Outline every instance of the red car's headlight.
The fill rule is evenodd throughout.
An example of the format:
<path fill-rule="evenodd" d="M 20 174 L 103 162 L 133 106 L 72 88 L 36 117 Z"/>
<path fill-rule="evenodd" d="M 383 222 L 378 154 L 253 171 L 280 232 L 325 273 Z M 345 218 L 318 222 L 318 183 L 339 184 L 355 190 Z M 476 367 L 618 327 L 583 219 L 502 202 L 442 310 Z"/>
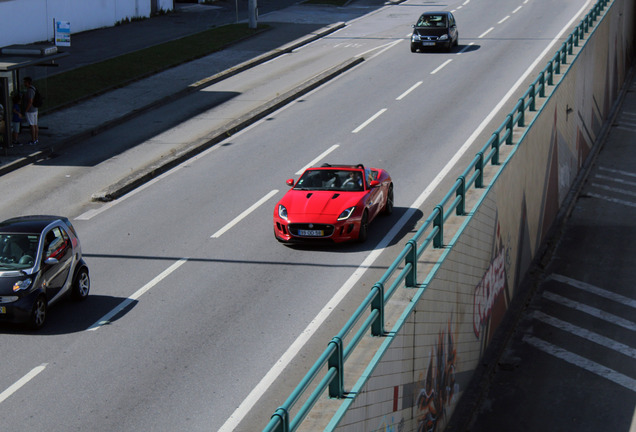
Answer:
<path fill-rule="evenodd" d="M 288 217 L 287 210 L 284 206 L 279 204 L 278 207 L 278 214 L 281 219 L 288 220 Z"/>
<path fill-rule="evenodd" d="M 353 213 L 355 209 L 355 206 L 348 208 L 341 213 L 337 219 L 339 221 L 348 219 Z"/>

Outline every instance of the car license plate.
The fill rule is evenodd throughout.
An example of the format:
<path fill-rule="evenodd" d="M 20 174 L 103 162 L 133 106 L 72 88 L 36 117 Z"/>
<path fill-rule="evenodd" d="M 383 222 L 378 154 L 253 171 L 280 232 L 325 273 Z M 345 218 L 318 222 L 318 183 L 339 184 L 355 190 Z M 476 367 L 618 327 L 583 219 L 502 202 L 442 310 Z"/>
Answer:
<path fill-rule="evenodd" d="M 436 44 L 433 42 L 422 42 L 422 46 L 433 46 Z"/>
<path fill-rule="evenodd" d="M 6 307 L 2 306 L 0 306 L 0 314 L 6 314 Z"/>
<path fill-rule="evenodd" d="M 299 230 L 299 235 L 302 236 L 322 236 L 324 235 L 322 230 Z"/>

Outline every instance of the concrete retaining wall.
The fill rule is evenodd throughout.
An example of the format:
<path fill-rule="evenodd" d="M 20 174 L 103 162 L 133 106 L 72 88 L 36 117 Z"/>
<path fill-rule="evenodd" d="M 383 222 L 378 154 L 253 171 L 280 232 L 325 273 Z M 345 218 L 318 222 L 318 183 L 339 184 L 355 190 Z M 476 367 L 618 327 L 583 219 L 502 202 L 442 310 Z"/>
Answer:
<path fill-rule="evenodd" d="M 578 53 L 568 59 L 568 69 L 561 72 L 536 115 L 516 140 L 499 172 L 492 171 L 485 194 L 476 197 L 471 217 L 458 218 L 459 231 L 445 249 L 442 261 L 434 270 L 429 279 L 414 295 L 415 305 L 394 328 L 397 332 L 383 348 L 352 390 L 353 400 L 345 401 L 332 421 L 331 431 L 420 431 L 443 430 L 508 308 L 555 219 L 578 173 L 595 144 L 617 98 L 633 59 L 634 23 L 635 9 L 633 0 L 615 0 L 609 7 Z"/>
<path fill-rule="evenodd" d="M 72 34 L 99 28 L 112 26 L 121 20 L 150 16 L 152 3 L 155 2 L 157 10 L 173 10 L 173 0 L 5 0 L 0 2 L 0 48 L 15 44 L 28 44 L 37 42 L 52 41 L 54 36 L 53 20 L 70 22 Z"/>

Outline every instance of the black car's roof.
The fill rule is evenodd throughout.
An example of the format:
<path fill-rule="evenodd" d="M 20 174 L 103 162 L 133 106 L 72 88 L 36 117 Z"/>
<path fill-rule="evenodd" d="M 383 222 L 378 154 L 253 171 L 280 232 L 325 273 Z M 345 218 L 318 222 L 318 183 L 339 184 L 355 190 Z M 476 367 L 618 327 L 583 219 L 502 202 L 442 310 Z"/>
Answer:
<path fill-rule="evenodd" d="M 58 220 L 62 221 L 68 224 L 67 218 L 59 216 L 47 215 L 34 215 L 30 216 L 24 216 L 13 218 L 0 222 L 0 232 L 9 233 L 39 233 L 51 223 Z"/>
<path fill-rule="evenodd" d="M 421 14 L 421 16 L 439 15 L 447 15 L 451 13 L 447 11 L 432 11 L 430 12 L 426 12 Z"/>

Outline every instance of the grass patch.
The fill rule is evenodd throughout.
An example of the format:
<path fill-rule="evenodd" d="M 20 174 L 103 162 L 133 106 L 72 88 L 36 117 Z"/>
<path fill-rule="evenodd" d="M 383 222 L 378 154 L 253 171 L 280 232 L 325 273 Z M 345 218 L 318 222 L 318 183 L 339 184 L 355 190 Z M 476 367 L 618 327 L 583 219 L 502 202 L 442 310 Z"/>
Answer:
<path fill-rule="evenodd" d="M 152 75 L 167 69 L 210 54 L 267 29 L 268 25 L 260 25 L 255 29 L 250 29 L 247 24 L 230 24 L 199 33 L 93 64 L 88 65 L 36 81 L 35 85 L 42 93 L 44 97 L 43 105 L 39 110 L 44 111 L 65 106 Z"/>

